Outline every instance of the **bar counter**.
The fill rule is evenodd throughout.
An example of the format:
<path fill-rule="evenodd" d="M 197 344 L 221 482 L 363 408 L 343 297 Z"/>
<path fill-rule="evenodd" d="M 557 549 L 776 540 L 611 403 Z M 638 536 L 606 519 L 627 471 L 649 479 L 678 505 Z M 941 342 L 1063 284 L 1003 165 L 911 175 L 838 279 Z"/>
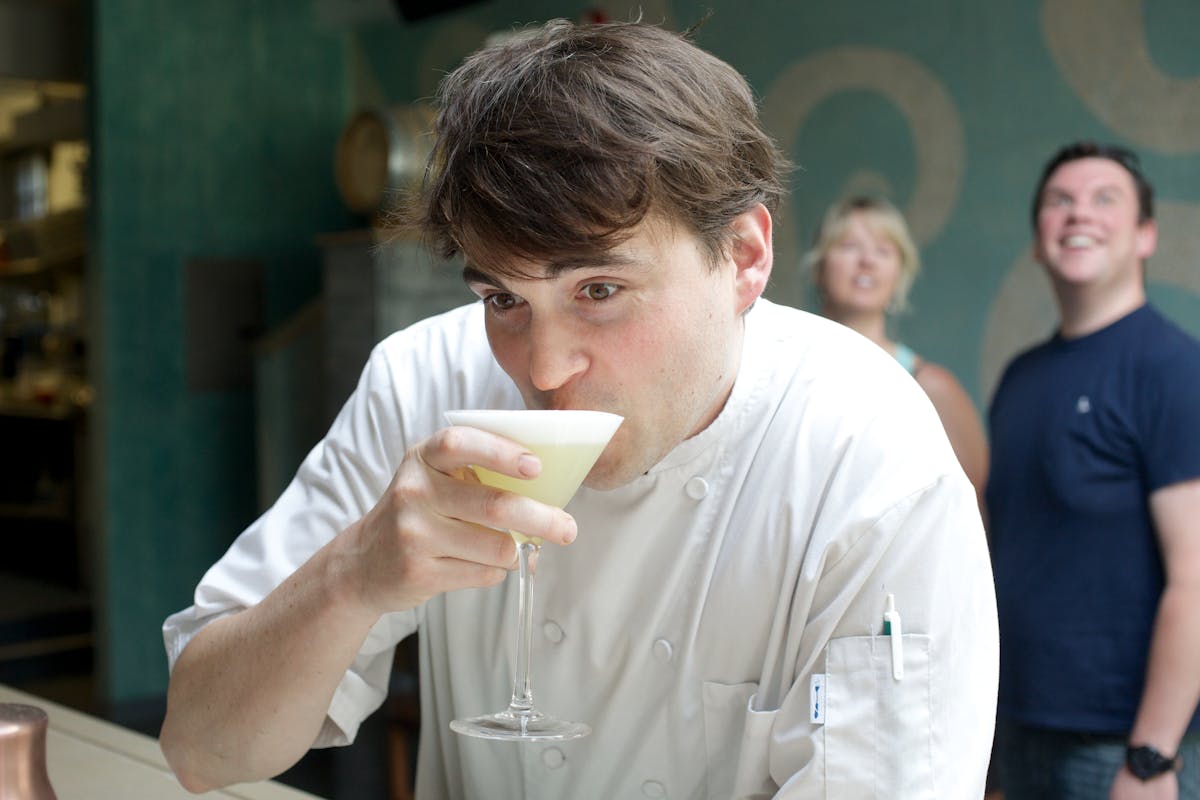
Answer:
<path fill-rule="evenodd" d="M 190 794 L 179 785 L 165 761 L 156 739 L 0 684 L 0 703 L 18 703 L 40 707 L 47 713 L 49 720 L 47 739 L 47 770 L 58 800 L 95 800 L 99 798 L 120 798 L 124 800 L 168 800 L 200 797 L 227 800 L 320 800 L 316 796 L 273 782 L 243 784 L 201 795 Z"/>

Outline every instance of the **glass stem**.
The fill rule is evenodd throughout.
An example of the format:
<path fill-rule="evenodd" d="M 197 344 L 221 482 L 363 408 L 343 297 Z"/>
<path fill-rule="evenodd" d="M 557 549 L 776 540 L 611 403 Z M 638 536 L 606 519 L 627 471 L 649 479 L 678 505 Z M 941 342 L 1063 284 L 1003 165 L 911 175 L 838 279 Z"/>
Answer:
<path fill-rule="evenodd" d="M 519 595 L 517 641 L 517 662 L 512 695 L 509 710 L 513 715 L 527 717 L 534 713 L 530 674 L 531 647 L 532 641 L 532 600 L 534 576 L 531 567 L 531 558 L 541 548 L 530 540 L 518 544 L 519 568 Z"/>

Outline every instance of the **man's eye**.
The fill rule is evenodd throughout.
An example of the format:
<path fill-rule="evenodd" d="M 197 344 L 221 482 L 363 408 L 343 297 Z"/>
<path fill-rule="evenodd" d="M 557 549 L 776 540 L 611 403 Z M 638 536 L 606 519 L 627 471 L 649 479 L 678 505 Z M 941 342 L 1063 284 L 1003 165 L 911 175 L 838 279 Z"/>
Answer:
<path fill-rule="evenodd" d="M 483 302 L 496 310 L 505 311 L 515 307 L 518 301 L 516 297 L 510 293 L 502 292 L 498 292 L 487 295 L 483 298 Z"/>
<path fill-rule="evenodd" d="M 617 286 L 611 283 L 593 283 L 584 287 L 584 292 L 589 300 L 598 301 L 607 299 L 615 294 L 618 290 Z"/>

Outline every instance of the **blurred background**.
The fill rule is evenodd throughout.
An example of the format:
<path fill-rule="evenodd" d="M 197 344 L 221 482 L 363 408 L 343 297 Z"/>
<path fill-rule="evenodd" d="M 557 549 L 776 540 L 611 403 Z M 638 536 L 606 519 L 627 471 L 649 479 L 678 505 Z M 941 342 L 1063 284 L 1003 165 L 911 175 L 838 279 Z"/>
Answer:
<path fill-rule="evenodd" d="M 168 677 L 159 628 L 165 615 L 185 606 L 202 572 L 278 493 L 352 388 L 371 344 L 412 319 L 470 300 L 453 267 L 437 264 L 410 241 L 379 242 L 379 220 L 391 194 L 420 168 L 430 97 L 440 77 L 490 38 L 547 18 L 644 20 L 683 30 L 711 11 L 696 41 L 744 72 L 761 98 L 766 124 L 797 165 L 790 197 L 777 219 L 775 270 L 768 297 L 810 309 L 814 298 L 797 264 L 825 207 L 851 190 L 886 194 L 907 214 L 925 265 L 896 333 L 915 350 L 955 372 L 983 411 L 1001 368 L 1016 351 L 1050 333 L 1055 321 L 1048 285 L 1029 257 L 1031 192 L 1044 162 L 1062 143 L 1083 137 L 1118 142 L 1138 151 L 1159 196 L 1160 249 L 1148 266 L 1150 299 L 1183 326 L 1200 336 L 1200 8 L 1193 0 L 1020 0 L 990 4 L 940 0 L 846 0 L 840 3 L 739 0 L 618 2 L 337 0 L 0 0 L 0 681 L 156 734 Z M 328 797 L 404 797 L 416 718 L 409 655 L 400 653 L 393 702 L 352 749 L 308 758 L 284 779 Z"/>

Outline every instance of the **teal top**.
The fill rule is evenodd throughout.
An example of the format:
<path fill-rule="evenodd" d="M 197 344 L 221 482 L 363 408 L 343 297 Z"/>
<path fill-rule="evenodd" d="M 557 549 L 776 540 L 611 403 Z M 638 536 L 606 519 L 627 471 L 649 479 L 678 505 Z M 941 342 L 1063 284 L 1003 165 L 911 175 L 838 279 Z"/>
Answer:
<path fill-rule="evenodd" d="M 916 353 L 909 347 L 901 343 L 897 342 L 895 346 L 894 357 L 910 374 L 915 376 L 918 363 L 918 358 Z"/>

